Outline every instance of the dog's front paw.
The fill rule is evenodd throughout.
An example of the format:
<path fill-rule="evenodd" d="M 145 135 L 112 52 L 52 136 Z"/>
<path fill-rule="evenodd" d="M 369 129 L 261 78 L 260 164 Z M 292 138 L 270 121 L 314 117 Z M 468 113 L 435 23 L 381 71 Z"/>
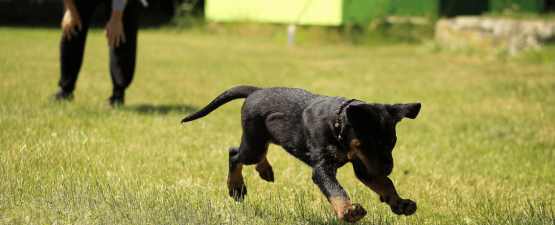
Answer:
<path fill-rule="evenodd" d="M 408 216 L 413 214 L 417 210 L 417 206 L 415 202 L 409 199 L 402 199 L 396 202 L 398 203 L 395 205 L 390 205 L 391 209 L 395 214 L 399 215 L 403 215 Z"/>
<path fill-rule="evenodd" d="M 363 218 L 367 213 L 367 212 L 360 204 L 356 203 L 346 208 L 344 212 L 339 214 L 340 219 L 347 222 L 352 223 L 354 223 Z"/>

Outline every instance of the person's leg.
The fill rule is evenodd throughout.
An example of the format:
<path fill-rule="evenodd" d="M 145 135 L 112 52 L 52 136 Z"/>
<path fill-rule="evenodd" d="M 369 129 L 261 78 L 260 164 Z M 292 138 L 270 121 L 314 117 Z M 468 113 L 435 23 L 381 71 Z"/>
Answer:
<path fill-rule="evenodd" d="M 113 85 L 113 95 L 109 98 L 110 105 L 117 104 L 124 104 L 124 94 L 125 90 L 129 85 L 133 79 L 135 67 L 137 42 L 138 24 L 138 0 L 129 0 L 125 8 L 122 21 L 126 42 L 122 44 L 118 47 L 110 48 L 110 68 Z"/>
<path fill-rule="evenodd" d="M 60 86 L 61 90 L 56 93 L 57 99 L 71 98 L 74 90 L 76 81 L 82 64 L 84 49 L 90 21 L 97 5 L 98 1 L 90 0 L 92 1 L 74 1 L 82 23 L 82 28 L 80 32 L 76 27 L 78 35 L 72 37 L 70 42 L 67 37 L 62 37 L 60 43 L 60 58 L 61 68 L 60 66 L 61 74 L 58 85 Z"/>

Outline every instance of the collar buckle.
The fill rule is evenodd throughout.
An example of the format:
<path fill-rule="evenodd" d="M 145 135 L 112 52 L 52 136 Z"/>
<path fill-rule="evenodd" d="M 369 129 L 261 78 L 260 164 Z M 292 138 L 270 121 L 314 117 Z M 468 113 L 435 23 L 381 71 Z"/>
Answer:
<path fill-rule="evenodd" d="M 342 148 L 343 151 L 347 151 L 346 146 L 342 137 L 341 136 L 341 132 L 340 115 L 344 108 L 354 101 L 360 101 L 356 99 L 349 99 L 351 100 L 343 101 L 339 108 L 335 110 L 335 122 L 334 127 L 335 127 L 334 131 L 334 135 L 335 135 Z"/>

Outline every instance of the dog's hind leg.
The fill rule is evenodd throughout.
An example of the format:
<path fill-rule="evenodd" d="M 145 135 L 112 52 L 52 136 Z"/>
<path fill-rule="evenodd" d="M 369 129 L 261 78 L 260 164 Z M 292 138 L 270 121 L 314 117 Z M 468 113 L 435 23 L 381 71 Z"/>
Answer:
<path fill-rule="evenodd" d="M 267 138 L 275 141 L 267 141 L 265 144 L 264 151 L 260 161 L 256 164 L 255 169 L 258 171 L 261 178 L 269 182 L 274 182 L 274 173 L 272 167 L 269 163 L 267 158 L 267 154 L 270 143 L 279 144 L 275 140 L 285 133 L 290 134 L 290 132 L 283 132 L 290 130 L 288 127 L 284 126 L 285 122 L 284 121 L 284 113 L 275 112 L 268 116 L 265 121 L 267 134 L 268 132 Z M 288 139 L 288 137 L 281 136 L 281 139 Z M 274 138 L 269 138 L 271 136 Z"/>
<path fill-rule="evenodd" d="M 269 182 L 274 182 L 274 174 L 272 168 L 267 159 L 267 157 L 266 157 L 269 145 L 272 142 L 267 142 L 265 148 L 265 152 L 263 158 L 260 162 L 256 164 L 255 168 L 259 173 L 260 177 L 264 180 L 268 181 Z"/>
<path fill-rule="evenodd" d="M 237 201 L 241 201 L 243 197 L 247 194 L 247 189 L 244 182 L 242 174 L 242 170 L 243 164 L 238 162 L 237 161 L 237 157 L 239 153 L 239 147 L 232 146 L 229 150 L 229 171 L 227 184 L 230 196 L 232 197 Z"/>
<path fill-rule="evenodd" d="M 269 139 L 267 135 L 265 135 L 267 132 L 257 130 L 255 126 L 249 126 L 243 129 L 244 131 L 240 147 L 231 147 L 229 150 L 229 173 L 227 185 L 228 185 L 229 195 L 238 201 L 241 201 L 247 193 L 247 189 L 241 172 L 243 165 L 248 165 L 257 164 L 257 170 L 262 171 L 264 175 L 263 179 L 273 181 L 273 173 L 269 164 L 266 158 L 267 147 L 269 143 Z"/>

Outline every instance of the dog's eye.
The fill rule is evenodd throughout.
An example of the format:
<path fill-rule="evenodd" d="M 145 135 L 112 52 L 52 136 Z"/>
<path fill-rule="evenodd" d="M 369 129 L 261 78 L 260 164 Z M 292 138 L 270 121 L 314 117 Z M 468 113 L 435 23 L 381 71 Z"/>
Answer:
<path fill-rule="evenodd" d="M 395 138 L 392 138 L 391 142 L 393 143 L 394 142 L 398 139 L 394 137 Z"/>

